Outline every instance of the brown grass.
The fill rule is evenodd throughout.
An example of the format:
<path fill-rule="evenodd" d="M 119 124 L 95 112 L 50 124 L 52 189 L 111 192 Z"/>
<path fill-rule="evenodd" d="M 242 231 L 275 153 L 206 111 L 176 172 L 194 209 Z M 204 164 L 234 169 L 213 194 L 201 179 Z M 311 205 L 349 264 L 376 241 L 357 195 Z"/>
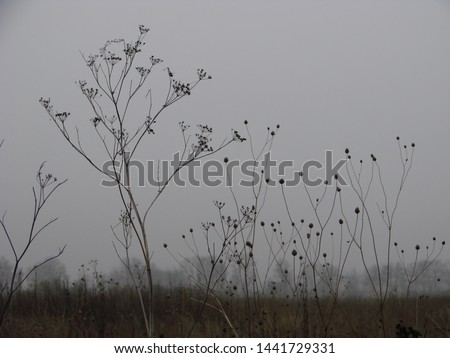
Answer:
<path fill-rule="evenodd" d="M 119 287 L 93 292 L 75 286 L 70 289 L 50 287 L 38 290 L 24 290 L 18 293 L 5 322 L 0 329 L 0 337 L 145 337 L 145 328 L 142 322 L 140 309 L 137 296 L 133 289 L 128 287 Z M 244 300 L 237 297 L 224 297 L 221 302 L 239 336 L 272 337 L 323 337 L 325 333 L 320 321 L 314 300 L 309 300 L 306 310 L 291 299 L 273 298 L 260 300 L 249 317 Z M 450 333 L 450 299 L 443 297 L 422 297 L 407 299 L 390 298 L 386 306 L 388 336 L 395 337 L 413 331 L 418 332 L 424 337 L 448 337 Z M 201 304 L 195 299 L 202 299 L 196 292 L 184 288 L 170 289 L 158 287 L 157 291 L 155 313 L 155 331 L 157 337 L 185 337 L 189 331 Z M 372 299 L 354 298 L 347 298 L 340 301 L 330 327 L 327 332 L 327 337 L 378 337 L 382 334 L 378 318 L 376 302 Z M 193 331 L 192 337 L 233 337 L 234 335 L 223 314 L 208 305 Z M 322 302 L 326 310 L 326 302 Z"/>

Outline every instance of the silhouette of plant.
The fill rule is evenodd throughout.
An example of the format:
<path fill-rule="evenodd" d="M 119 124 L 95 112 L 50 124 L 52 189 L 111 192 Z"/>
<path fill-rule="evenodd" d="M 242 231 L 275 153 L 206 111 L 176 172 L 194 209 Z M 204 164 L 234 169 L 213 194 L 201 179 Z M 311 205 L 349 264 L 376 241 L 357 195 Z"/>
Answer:
<path fill-rule="evenodd" d="M 397 338 L 420 338 L 422 335 L 422 333 L 411 326 L 405 326 L 400 322 L 396 324 L 396 334 Z"/>
<path fill-rule="evenodd" d="M 45 224 L 39 224 L 39 220 L 43 209 L 50 198 L 68 179 L 60 182 L 50 173 L 46 174 L 42 172 L 45 162 L 39 168 L 36 176 L 37 186 L 33 187 L 34 208 L 30 226 L 27 236 L 23 241 L 16 238 L 14 234 L 9 229 L 6 222 L 6 210 L 0 219 L 0 226 L 5 236 L 14 258 L 11 273 L 0 289 L 0 326 L 2 325 L 9 310 L 15 294 L 19 291 L 28 277 L 40 267 L 46 263 L 62 255 L 66 246 L 62 248 L 55 254 L 34 264 L 29 270 L 23 270 L 21 266 L 25 257 L 28 255 L 37 238 L 57 220 L 57 218 L 50 219 Z M 4 144 L 2 140 L 0 147 Z"/>
<path fill-rule="evenodd" d="M 164 61 L 151 55 L 148 65 L 138 67 L 135 63 L 145 44 L 144 40 L 150 30 L 141 24 L 136 41 L 127 42 L 123 39 L 108 40 L 96 55 L 82 55 L 94 81 L 94 86 L 90 87 L 87 81 L 81 80 L 77 82 L 82 94 L 86 99 L 93 113 L 91 120 L 93 130 L 97 135 L 103 148 L 106 161 L 97 161 L 95 155 L 86 151 L 82 145 L 79 127 L 70 125 L 70 111 L 55 111 L 49 99 L 40 98 L 41 104 L 60 133 L 75 151 L 83 157 L 94 168 L 108 179 L 117 189 L 117 193 L 122 203 L 122 209 L 118 225 L 111 227 L 117 243 L 114 247 L 120 260 L 127 268 L 130 275 L 134 273 L 129 260 L 129 251 L 132 244 L 132 238 L 136 239 L 145 264 L 145 285 L 137 278 L 133 279 L 140 298 L 145 325 L 148 336 L 153 336 L 153 308 L 154 299 L 151 260 L 153 250 L 147 223 L 152 208 L 178 172 L 195 160 L 199 160 L 217 152 L 234 142 L 244 141 L 235 130 L 230 139 L 226 139 L 214 149 L 211 145 L 213 129 L 206 125 L 197 125 L 198 131 L 193 137 L 187 134 L 189 127 L 184 121 L 179 123 L 183 141 L 180 162 L 171 175 L 160 182 L 156 192 L 148 201 L 136 195 L 136 182 L 131 178 L 130 168 L 136 160 L 137 151 L 144 141 L 154 135 L 157 122 L 164 111 L 185 97 L 190 96 L 199 83 L 211 79 L 204 69 L 197 69 L 197 78 L 192 82 L 183 82 L 177 79 L 168 66 L 165 70 L 167 74 L 168 88 L 162 104 L 153 103 L 152 89 L 144 89 L 154 69 Z M 147 112 L 131 119 L 130 109 L 138 94 L 144 91 L 147 104 Z M 148 295 L 144 295 L 143 291 L 148 291 Z"/>

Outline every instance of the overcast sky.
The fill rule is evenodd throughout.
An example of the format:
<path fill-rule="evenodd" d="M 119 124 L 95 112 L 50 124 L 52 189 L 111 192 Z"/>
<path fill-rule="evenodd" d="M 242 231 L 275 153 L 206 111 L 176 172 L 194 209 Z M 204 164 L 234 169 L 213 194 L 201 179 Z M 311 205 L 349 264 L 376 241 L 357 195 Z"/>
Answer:
<path fill-rule="evenodd" d="M 38 102 L 40 97 L 50 97 L 57 110 L 71 111 L 70 124 L 79 126 L 82 140 L 94 156 L 101 157 L 101 148 L 92 133 L 91 113 L 74 81 L 92 78 L 79 52 L 94 53 L 108 40 L 116 38 L 135 39 L 140 23 L 150 27 L 141 62 L 151 55 L 164 59 L 164 64 L 155 71 L 153 93 L 165 93 L 163 68 L 168 67 L 183 81 L 195 80 L 197 68 L 205 68 L 214 79 L 201 84 L 192 96 L 169 109 L 155 128 L 157 134 L 151 137 L 139 154 L 142 160 L 169 158 L 182 144 L 177 124 L 181 119 L 193 125 L 206 123 L 214 127 L 216 141 L 229 136 L 231 127 L 244 132 L 243 120 L 249 120 L 256 140 L 261 143 L 267 126 L 281 125 L 273 149 L 273 158 L 293 160 L 300 165 L 308 159 L 323 160 L 326 150 L 334 150 L 336 160 L 344 157 L 344 148 L 349 147 L 356 157 L 368 159 L 371 152 L 379 157 L 387 185 L 397 186 L 400 175 L 396 135 L 407 143 L 416 142 L 415 162 L 400 203 L 395 235 L 406 246 L 424 242 L 433 236 L 449 241 L 450 193 L 447 180 L 450 176 L 449 144 L 450 122 L 450 2 L 441 0 L 414 0 L 340 1 L 330 0 L 290 1 L 25 1 L 0 1 L 0 137 L 6 140 L 0 152 L 0 211 L 8 211 L 6 220 L 17 242 L 23 241 L 32 213 L 32 187 L 36 170 L 42 161 L 47 161 L 46 168 L 61 179 L 70 179 L 46 207 L 43 218 L 60 218 L 36 243 L 27 265 L 67 244 L 63 260 L 71 273 L 91 259 L 98 259 L 103 271 L 119 265 L 113 250 L 110 225 L 115 223 L 121 209 L 115 190 L 100 187 L 101 177 L 61 137 Z M 152 211 L 149 229 L 154 247 L 154 262 L 161 267 L 176 266 L 161 246 L 165 241 L 176 251 L 183 251 L 180 236 L 191 227 L 200 228 L 200 221 L 217 220 L 211 200 L 231 201 L 230 192 L 223 188 L 169 188 Z M 267 221 L 280 219 L 288 222 L 279 195 L 279 190 L 275 190 L 264 212 Z M 248 158 L 248 144 L 242 143 L 216 156 L 221 160 L 224 156 Z M 296 213 L 304 218 L 313 215 L 293 191 L 290 197 L 297 202 Z M 11 257 L 3 232 L 0 236 L 0 256 Z M 136 103 L 136 111 L 146 111 L 142 94 Z M 251 194 L 243 192 L 241 198 L 244 204 Z"/>

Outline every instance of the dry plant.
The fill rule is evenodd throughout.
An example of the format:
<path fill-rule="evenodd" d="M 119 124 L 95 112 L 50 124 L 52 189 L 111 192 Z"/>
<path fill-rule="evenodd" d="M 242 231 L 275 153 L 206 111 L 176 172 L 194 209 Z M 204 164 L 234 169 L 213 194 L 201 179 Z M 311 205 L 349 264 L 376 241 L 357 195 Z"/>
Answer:
<path fill-rule="evenodd" d="M 294 335 L 310 336 L 309 298 L 313 299 L 317 306 L 321 324 L 326 335 L 336 311 L 340 288 L 344 285 L 343 274 L 350 250 L 353 243 L 346 240 L 341 219 L 337 252 L 333 251 L 327 255 L 323 248 L 326 234 L 333 240 L 333 232 L 325 234 L 335 210 L 339 190 L 329 191 L 330 184 L 326 183 L 318 199 L 314 201 L 309 188 L 304 183 L 304 189 L 308 195 L 313 213 L 312 221 L 307 224 L 301 219 L 296 223 L 290 209 L 284 186 L 284 178 L 279 181 L 289 220 L 288 229 L 279 219 L 269 223 L 258 220 L 265 205 L 269 188 L 274 184 L 268 172 L 264 173 L 264 169 L 257 173 L 256 164 L 253 168 L 253 184 L 250 194 L 250 203 L 242 204 L 236 190 L 230 187 L 232 213 L 225 214 L 224 210 L 225 202 L 214 201 L 219 213 L 219 226 L 212 223 L 202 223 L 204 234 L 204 245 L 197 244 L 192 228 L 188 237 L 183 236 L 190 250 L 191 257 L 184 257 L 181 262 L 171 253 L 172 257 L 186 268 L 192 267 L 197 275 L 191 275 L 191 279 L 203 295 L 203 302 L 189 334 L 191 334 L 201 314 L 207 306 L 222 313 L 227 323 L 237 335 L 237 330 L 246 336 L 271 336 L 276 335 L 278 317 L 267 315 L 269 305 L 276 300 L 284 300 L 292 310 L 291 320 L 287 323 Z M 260 150 L 255 150 L 255 143 L 246 120 L 245 122 L 252 160 L 255 164 L 272 148 L 273 140 L 279 128 L 272 130 L 268 128 L 266 138 Z M 226 311 L 221 301 L 231 297 L 245 301 L 246 313 L 245 317 L 234 317 L 231 310 Z M 321 218 L 320 205 L 326 202 L 325 198 L 328 193 L 332 196 L 332 207 L 328 208 L 324 218 Z M 201 252 L 202 245 L 208 247 L 206 258 Z M 313 221 L 320 227 L 315 230 Z"/>
<path fill-rule="evenodd" d="M 431 241 L 431 245 L 426 245 L 424 251 L 418 243 L 414 247 L 414 257 L 411 263 L 407 261 L 404 249 L 399 249 L 397 242 L 394 242 L 398 258 L 402 268 L 407 284 L 406 291 L 404 297 L 409 298 L 411 291 L 412 285 L 433 265 L 441 254 L 446 243 L 444 240 L 439 244 L 437 244 L 437 240 L 434 236 Z M 423 254 L 423 259 L 420 255 L 421 251 Z"/>
<path fill-rule="evenodd" d="M 291 250 L 289 245 L 293 244 L 292 256 L 296 257 L 300 251 L 299 271 L 297 277 L 303 276 L 306 284 L 309 277 L 313 300 L 316 305 L 325 336 L 327 335 L 337 309 L 341 290 L 345 283 L 344 278 L 344 273 L 353 242 L 346 237 L 342 219 L 336 220 L 339 224 L 337 234 L 329 228 L 335 222 L 331 220 L 335 217 L 341 188 L 337 184 L 334 190 L 330 189 L 332 184 L 325 181 L 323 187 L 315 188 L 320 192 L 318 196 L 314 198 L 312 189 L 303 182 L 303 187 L 308 199 L 307 202 L 313 214 L 307 225 L 304 218 L 300 219 L 300 223 L 296 223 L 292 211 L 292 206 L 289 202 L 287 192 L 283 180 L 280 180 L 281 190 L 288 216 L 292 223 L 293 232 L 295 233 L 287 243 L 285 251 Z M 304 328 L 305 334 L 309 334 L 308 325 L 305 321 Z M 306 288 L 304 301 L 308 300 L 309 292 Z M 295 287 L 300 286 L 301 282 L 295 282 L 295 270 L 294 273 L 294 281 Z M 305 308 L 303 317 L 307 321 L 307 312 Z M 351 231 L 355 232 L 357 221 Z M 300 172 L 297 174 L 302 178 L 304 173 Z M 337 175 L 334 179 L 338 179 Z"/>
<path fill-rule="evenodd" d="M 362 177 L 364 165 L 361 159 L 357 169 L 348 149 L 344 150 L 347 155 L 346 171 L 351 188 L 359 205 L 355 208 L 352 219 L 345 211 L 341 192 L 339 196 L 339 204 L 347 232 L 358 252 L 373 293 L 378 303 L 379 319 L 382 335 L 387 336 L 385 305 L 390 292 L 392 257 L 392 249 L 398 245 L 394 242 L 394 226 L 401 196 L 403 192 L 413 164 L 415 146 L 414 142 L 409 146 L 401 144 L 400 138 L 396 137 L 398 145 L 400 164 L 400 179 L 396 189 L 393 194 L 389 196 L 382 169 L 376 156 L 371 154 L 370 167 L 367 180 L 365 184 Z M 434 262 L 442 251 L 442 247 L 437 253 L 433 244 L 432 252 L 427 252 L 427 260 L 423 267 L 418 268 L 417 263 L 420 246 L 416 245 L 416 254 L 415 263 L 412 272 L 405 271 L 408 282 L 407 296 L 412 283 L 430 267 L 430 263 Z M 377 185 L 381 198 L 376 200 L 376 211 L 371 205 L 369 196 Z M 377 217 L 381 219 L 384 230 L 374 228 Z M 371 267 L 376 268 L 371 271 Z"/>
<path fill-rule="evenodd" d="M 226 212 L 225 203 L 216 199 L 213 203 L 217 210 L 219 223 L 205 222 L 201 224 L 203 236 L 201 240 L 196 237 L 192 228 L 189 231 L 189 235 L 183 235 L 184 241 L 190 252 L 190 256 L 181 256 L 181 260 L 171 252 L 166 244 L 164 246 L 172 257 L 188 272 L 191 280 L 202 297 L 198 300 L 193 298 L 201 304 L 194 318 L 193 323 L 187 335 L 191 336 L 203 313 L 206 308 L 214 309 L 222 315 L 236 338 L 241 335 L 250 336 L 254 335 L 254 317 L 260 317 L 262 313 L 260 300 L 267 280 L 267 274 L 262 279 L 259 275 L 254 255 L 254 250 L 257 228 L 257 219 L 265 203 L 268 187 L 264 180 L 257 180 L 265 171 L 257 172 L 257 164 L 264 154 L 271 149 L 275 135 L 278 130 L 279 126 L 274 130 L 268 128 L 266 137 L 260 149 L 256 151 L 254 141 L 248 127 L 248 121 L 245 121 L 251 157 L 254 164 L 249 170 L 252 183 L 251 202 L 248 206 L 241 202 L 233 187 L 229 186 L 232 199 L 230 212 Z M 221 303 L 226 296 L 231 297 L 242 297 L 245 303 L 246 311 L 246 323 L 244 327 L 232 317 L 234 315 Z M 224 158 L 227 183 L 232 183 L 232 168 L 228 157 Z M 230 279 L 230 273 L 234 273 L 234 281 Z M 238 325 L 244 333 L 238 333 Z"/>
<path fill-rule="evenodd" d="M 445 245 L 445 241 L 443 241 L 439 244 L 436 243 L 437 239 L 433 236 L 431 245 L 426 245 L 424 251 L 418 243 L 414 247 L 414 259 L 409 263 L 406 258 L 405 250 L 398 247 L 398 243 L 394 242 L 398 258 L 407 284 L 404 295 L 401 298 L 401 321 L 405 318 L 406 303 L 410 297 L 412 285 L 429 270 L 441 254 Z M 419 313 L 419 309 L 420 295 L 416 299 L 416 310 L 415 327 L 418 327 Z M 421 252 L 423 257 L 420 256 Z"/>
<path fill-rule="evenodd" d="M 75 151 L 88 161 L 90 165 L 107 178 L 117 189 L 117 193 L 122 203 L 122 209 L 118 225 L 112 228 L 118 244 L 114 246 L 119 258 L 133 277 L 133 273 L 129 258 L 129 252 L 132 242 L 132 237 L 136 239 L 145 264 L 145 285 L 137 277 L 133 278 L 139 296 L 148 337 L 153 336 L 153 310 L 154 296 L 151 263 L 153 245 L 147 223 L 152 208 L 178 172 L 195 160 L 199 160 L 219 151 L 233 142 L 243 140 L 235 130 L 230 139 L 226 139 L 213 150 L 211 143 L 212 128 L 206 125 L 197 125 L 198 130 L 194 137 L 188 134 L 189 126 L 183 121 L 179 123 L 182 135 L 183 145 L 179 164 L 170 176 L 161 180 L 156 192 L 147 200 L 143 199 L 139 202 L 136 194 L 137 188 L 135 178 L 131 178 L 130 168 L 136 161 L 136 154 L 139 147 L 155 133 L 154 129 L 157 121 L 165 110 L 192 93 L 199 83 L 212 78 L 202 69 L 197 69 L 197 79 L 190 83 L 184 83 L 175 79 L 174 73 L 166 67 L 168 86 L 164 101 L 159 105 L 153 102 L 152 90 L 145 87 L 154 68 L 163 61 L 151 55 L 148 65 L 138 66 L 135 62 L 144 45 L 144 40 L 150 29 L 140 25 L 138 38 L 134 41 L 127 42 L 123 39 L 108 40 L 97 55 L 82 56 L 94 80 L 94 87 L 89 87 L 86 81 L 77 82 L 93 113 L 92 128 L 96 133 L 104 150 L 104 161 L 96 161 L 94 154 L 86 152 L 82 144 L 78 127 L 68 126 L 69 112 L 56 112 L 48 99 L 41 98 L 40 102 L 43 106 L 60 133 Z M 129 110 L 138 95 L 143 92 L 147 105 L 147 111 L 137 118 L 131 118 Z M 115 163 L 106 167 L 104 163 Z"/>
<path fill-rule="evenodd" d="M 45 174 L 42 172 L 45 162 L 39 168 L 36 176 L 37 186 L 32 188 L 34 203 L 33 213 L 29 230 L 24 242 L 16 237 L 7 226 L 6 219 L 6 210 L 0 220 L 0 225 L 5 236 L 14 258 L 10 277 L 4 282 L 0 288 L 0 327 L 4 321 L 15 295 L 21 288 L 28 277 L 37 269 L 46 263 L 62 255 L 66 246 L 59 249 L 57 253 L 36 263 L 29 269 L 24 271 L 21 267 L 24 258 L 28 256 L 37 238 L 57 220 L 57 218 L 53 218 L 40 225 L 40 219 L 43 208 L 50 198 L 67 180 L 59 182 L 51 173 Z M 4 144 L 2 140 L 0 147 Z"/>
<path fill-rule="evenodd" d="M 400 156 L 400 182 L 392 198 L 388 193 L 380 165 L 375 156 L 371 154 L 369 173 L 365 174 L 362 159 L 357 169 L 348 149 L 344 150 L 347 156 L 345 168 L 349 185 L 344 187 L 338 184 L 338 175 L 333 178 L 336 184 L 325 181 L 323 186 L 311 188 L 303 180 L 303 188 L 307 198 L 307 206 L 298 207 L 299 200 L 287 189 L 284 178 L 278 180 L 288 219 L 287 223 L 280 219 L 267 222 L 258 220 L 265 203 L 271 179 L 267 177 L 251 188 L 252 198 L 245 206 L 240 202 L 241 196 L 230 186 L 232 212 L 226 212 L 225 202 L 215 201 L 219 216 L 219 223 L 207 222 L 202 224 L 203 240 L 195 236 L 193 228 L 183 237 L 190 252 L 190 256 L 183 256 L 181 260 L 169 251 L 173 258 L 190 273 L 191 280 L 201 294 L 201 306 L 188 335 L 192 333 L 203 311 L 208 308 L 220 313 L 235 336 L 273 336 L 277 334 L 278 317 L 267 315 L 269 302 L 283 302 L 292 309 L 291 321 L 284 323 L 294 335 L 313 336 L 317 335 L 316 325 L 318 320 L 321 327 L 320 335 L 329 336 L 336 325 L 335 319 L 344 317 L 347 326 L 354 336 L 358 336 L 358 330 L 346 305 L 342 305 L 343 297 L 350 284 L 346 276 L 346 270 L 350 255 L 354 252 L 359 256 L 376 303 L 380 334 L 385 337 L 391 334 L 387 326 L 386 303 L 392 291 L 390 287 L 392 259 L 392 250 L 396 247 L 406 282 L 405 302 L 409 302 L 410 287 L 428 270 L 441 254 L 445 243 L 437 244 L 436 239 L 423 250 L 425 258 L 420 260 L 421 247 L 416 243 L 414 261 L 409 265 L 394 241 L 393 230 L 400 199 L 411 169 L 415 145 L 402 146 L 397 137 Z M 260 153 L 255 151 L 253 138 L 246 123 L 252 158 L 256 163 L 264 151 L 271 148 L 275 131 L 268 130 L 268 135 Z M 245 317 L 235 315 L 231 304 L 232 298 L 245 304 Z M 308 212 L 309 219 L 297 219 L 297 209 Z M 315 306 L 316 317 L 311 318 L 311 304 Z M 416 313 L 416 327 L 419 318 Z M 258 256 L 262 251 L 265 256 Z"/>

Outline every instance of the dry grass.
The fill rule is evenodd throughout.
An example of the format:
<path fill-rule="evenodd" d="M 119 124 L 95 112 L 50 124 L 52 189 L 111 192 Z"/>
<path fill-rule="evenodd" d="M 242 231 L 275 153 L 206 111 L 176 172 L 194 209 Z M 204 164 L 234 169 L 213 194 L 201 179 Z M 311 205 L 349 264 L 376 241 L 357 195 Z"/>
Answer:
<path fill-rule="evenodd" d="M 94 292 L 86 291 L 75 285 L 70 289 L 57 287 L 42 289 L 38 292 L 31 290 L 23 290 L 16 296 L 8 316 L 0 330 L 0 337 L 146 337 L 146 331 L 142 321 L 138 298 L 134 290 L 127 287 L 117 287 Z M 292 300 L 277 298 L 260 300 L 249 317 L 243 299 L 235 297 L 223 297 L 222 304 L 239 336 L 274 337 L 323 337 L 324 333 L 314 301 L 309 300 L 306 311 Z M 407 299 L 389 298 L 386 309 L 388 336 L 393 337 L 405 335 L 414 335 L 410 332 L 418 332 L 424 337 L 447 337 L 450 333 L 450 299 L 443 297 L 423 297 Z M 158 287 L 155 305 L 155 327 L 156 337 L 185 337 L 191 328 L 200 305 L 194 298 L 200 298 L 193 290 L 180 288 L 172 289 Z M 330 337 L 378 337 L 382 335 L 381 327 L 378 321 L 377 303 L 373 299 L 353 298 L 341 299 L 327 334 Z M 208 306 L 193 330 L 192 337 L 234 337 L 232 330 L 227 323 L 222 313 Z M 401 327 L 395 327 L 400 323 Z"/>

